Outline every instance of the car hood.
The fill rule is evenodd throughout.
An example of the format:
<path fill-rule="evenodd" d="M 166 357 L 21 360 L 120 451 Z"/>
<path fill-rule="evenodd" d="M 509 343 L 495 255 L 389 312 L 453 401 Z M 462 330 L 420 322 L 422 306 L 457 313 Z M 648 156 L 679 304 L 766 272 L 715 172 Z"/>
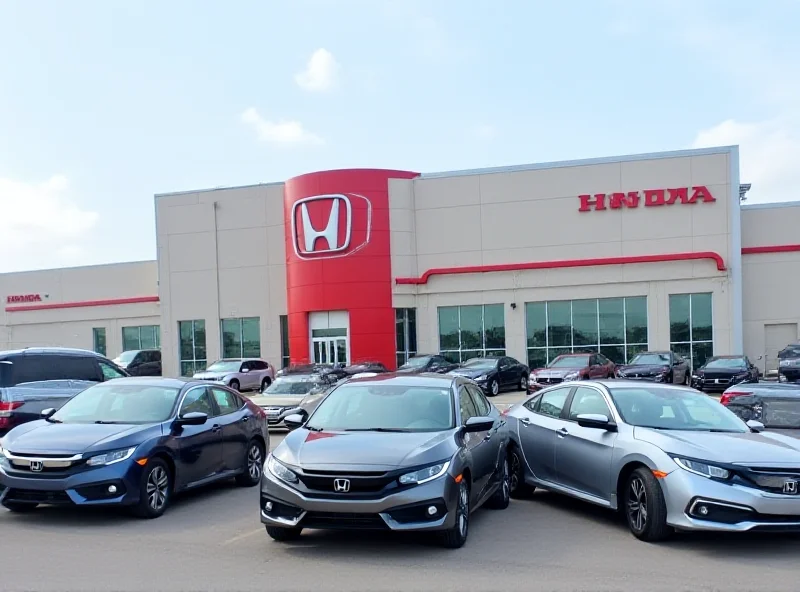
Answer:
<path fill-rule="evenodd" d="M 470 378 L 475 378 L 484 375 L 490 374 L 494 372 L 494 368 L 485 368 L 481 369 L 469 368 L 457 368 L 452 370 L 447 374 L 463 376 Z"/>
<path fill-rule="evenodd" d="M 738 368 L 699 368 L 696 373 L 701 375 L 706 374 L 710 374 L 723 376 L 730 376 L 744 374 L 748 372 L 746 369 Z"/>
<path fill-rule="evenodd" d="M 38 420 L 20 426 L 9 432 L 3 440 L 3 447 L 12 452 L 22 454 L 75 454 L 124 448 L 137 445 L 152 435 L 161 435 L 162 431 L 161 424 L 136 425 L 112 424 L 63 424 L 51 423 L 45 420 Z"/>
<path fill-rule="evenodd" d="M 361 470 L 390 470 L 433 463 L 449 458 L 457 451 L 453 431 L 416 433 L 340 432 L 313 432 L 300 427 L 289 434 L 274 452 L 275 457 L 283 463 L 307 469 L 330 470 L 333 466 L 357 468 Z"/>
<path fill-rule="evenodd" d="M 637 427 L 633 430 L 635 439 L 653 444 L 667 453 L 685 456 L 694 459 L 731 464 L 757 465 L 766 467 L 783 465 L 800 466 L 800 440 L 785 433 L 767 431 L 760 433 L 724 433 L 656 430 Z"/>
<path fill-rule="evenodd" d="M 537 370 L 534 373 L 536 377 L 547 378 L 563 378 L 568 375 L 573 373 L 578 372 L 584 369 L 584 367 L 576 367 L 572 368 L 560 368 L 554 369 L 548 368 Z"/>
<path fill-rule="evenodd" d="M 669 369 L 669 365 L 663 364 L 665 365 L 635 364 L 630 364 L 617 367 L 620 372 L 627 373 L 634 373 L 648 375 L 653 374 L 657 374 Z"/>
<path fill-rule="evenodd" d="M 201 372 L 193 374 L 193 378 L 199 380 L 220 380 L 229 374 L 234 374 L 232 373 L 210 372 Z"/>
<path fill-rule="evenodd" d="M 285 395 L 260 395 L 251 397 L 252 402 L 261 407 L 278 407 L 294 405 L 298 405 L 309 394 L 305 393 L 306 394 L 293 395 L 289 394 Z"/>
<path fill-rule="evenodd" d="M 424 371 L 424 368 L 416 367 L 401 368 L 403 367 L 396 369 L 396 373 L 402 373 L 407 374 L 416 373 L 420 373 Z"/>

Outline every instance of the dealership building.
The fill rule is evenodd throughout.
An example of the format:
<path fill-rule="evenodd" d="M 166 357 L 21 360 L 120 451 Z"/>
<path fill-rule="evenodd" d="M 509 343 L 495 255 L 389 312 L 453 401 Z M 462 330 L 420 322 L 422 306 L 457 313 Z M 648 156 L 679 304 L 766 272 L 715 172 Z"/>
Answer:
<path fill-rule="evenodd" d="M 438 173 L 366 169 L 314 172 L 277 183 L 156 195 L 157 260 L 142 262 L 0 275 L 0 292 L 5 301 L 0 347 L 5 349 L 41 345 L 58 345 L 95 349 L 113 358 L 125 349 L 161 348 L 165 375 L 186 375 L 220 357 L 261 356 L 278 366 L 297 361 L 346 362 L 377 359 L 392 367 L 416 353 L 440 352 L 455 361 L 503 353 L 539 367 L 563 352 L 597 350 L 620 364 L 644 349 L 672 349 L 699 363 L 710 355 L 746 353 L 763 368 L 775 369 L 777 350 L 799 338 L 800 306 L 794 287 L 800 276 L 800 202 L 743 205 L 737 146 L 708 149 Z"/>

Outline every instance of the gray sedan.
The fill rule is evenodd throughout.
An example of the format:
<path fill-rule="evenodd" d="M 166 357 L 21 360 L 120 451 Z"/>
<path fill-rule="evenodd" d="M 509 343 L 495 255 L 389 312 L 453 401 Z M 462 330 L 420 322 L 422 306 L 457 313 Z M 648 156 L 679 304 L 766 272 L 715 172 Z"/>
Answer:
<path fill-rule="evenodd" d="M 298 537 L 303 529 L 360 529 L 434 532 L 446 547 L 459 548 L 466 542 L 471 512 L 482 506 L 503 510 L 509 505 L 510 483 L 507 456 L 508 435 L 502 415 L 489 403 L 476 383 L 459 377 L 431 374 L 414 375 L 382 374 L 372 377 L 348 380 L 325 396 L 307 420 L 298 414 L 283 420 L 292 431 L 267 459 L 261 490 L 261 520 L 271 538 L 282 542 Z"/>
<path fill-rule="evenodd" d="M 690 388 L 616 380 L 572 383 L 547 388 L 507 412 L 513 442 L 510 449 L 512 495 L 521 497 L 538 487 L 623 512 L 632 533 L 641 540 L 654 541 L 666 538 L 673 530 L 742 531 L 800 530 L 800 440 L 788 435 L 763 431 L 764 425 L 753 420 L 746 423 L 716 401 Z"/>

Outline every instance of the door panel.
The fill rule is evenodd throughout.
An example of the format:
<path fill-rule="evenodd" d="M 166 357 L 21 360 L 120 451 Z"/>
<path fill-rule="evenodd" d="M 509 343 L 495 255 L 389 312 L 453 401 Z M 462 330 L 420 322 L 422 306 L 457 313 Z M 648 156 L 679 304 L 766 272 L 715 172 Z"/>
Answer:
<path fill-rule="evenodd" d="M 493 465 L 491 458 L 491 440 L 487 440 L 488 432 L 481 432 L 464 434 L 465 447 L 467 452 L 472 458 L 472 479 L 473 483 L 471 493 L 473 500 L 477 500 L 486 488 Z M 465 424 L 468 419 L 479 416 L 474 402 L 463 385 L 459 390 L 459 408 L 461 425 Z"/>
<path fill-rule="evenodd" d="M 223 463 L 222 470 L 228 471 L 242 468 L 245 458 L 246 451 L 249 440 L 249 423 L 251 419 L 246 409 L 241 407 L 236 396 L 222 389 L 211 387 L 212 395 L 220 411 L 220 415 L 217 419 L 222 431 L 222 453 Z"/>
<path fill-rule="evenodd" d="M 556 478 L 556 432 L 565 426 L 566 422 L 560 416 L 573 387 L 561 387 L 543 393 L 532 410 L 523 405 L 520 410 L 519 422 L 519 436 L 524 456 L 529 468 L 537 478 L 553 482 Z"/>
<path fill-rule="evenodd" d="M 210 394 L 207 387 L 199 387 L 189 390 L 182 404 L 180 414 L 191 412 L 200 412 L 209 414 L 208 420 L 203 425 L 195 426 L 183 426 L 176 436 L 180 452 L 180 466 L 177 471 L 181 486 L 190 485 L 219 473 L 222 469 L 223 463 L 222 440 L 222 432 Z"/>

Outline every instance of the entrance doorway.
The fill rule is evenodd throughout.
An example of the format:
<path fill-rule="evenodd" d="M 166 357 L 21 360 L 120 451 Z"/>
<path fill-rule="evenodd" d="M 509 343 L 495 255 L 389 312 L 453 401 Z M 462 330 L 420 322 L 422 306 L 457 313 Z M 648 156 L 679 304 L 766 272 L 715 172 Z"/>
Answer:
<path fill-rule="evenodd" d="M 313 362 L 319 364 L 335 364 L 350 365 L 348 332 L 349 324 L 349 315 L 347 311 L 329 311 L 327 312 L 313 312 L 309 315 L 311 355 Z"/>
<path fill-rule="evenodd" d="M 312 337 L 313 353 L 314 363 L 325 364 L 348 364 L 347 347 L 347 343 L 346 336 L 340 336 L 338 337 Z"/>

